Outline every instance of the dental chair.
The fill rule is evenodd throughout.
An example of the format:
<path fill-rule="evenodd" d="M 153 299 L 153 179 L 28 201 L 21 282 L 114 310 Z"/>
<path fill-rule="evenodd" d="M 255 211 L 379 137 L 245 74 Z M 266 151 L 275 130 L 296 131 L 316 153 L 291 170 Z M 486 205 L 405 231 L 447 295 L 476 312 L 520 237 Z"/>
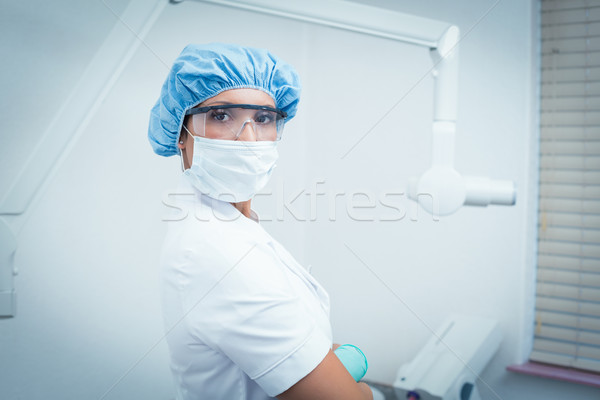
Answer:
<path fill-rule="evenodd" d="M 476 384 L 482 371 L 499 348 L 502 336 L 496 321 L 488 319 L 457 315 L 451 315 L 432 336 L 425 346 L 412 361 L 401 366 L 393 386 L 397 399 L 420 400 L 481 400 Z"/>

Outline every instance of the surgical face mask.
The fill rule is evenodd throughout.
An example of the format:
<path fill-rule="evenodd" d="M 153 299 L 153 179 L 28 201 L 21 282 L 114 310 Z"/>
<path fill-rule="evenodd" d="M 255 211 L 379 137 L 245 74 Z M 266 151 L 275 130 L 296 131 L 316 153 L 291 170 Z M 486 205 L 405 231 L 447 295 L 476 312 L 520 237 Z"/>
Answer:
<path fill-rule="evenodd" d="M 271 176 L 278 158 L 277 141 L 239 141 L 212 139 L 192 135 L 184 125 L 184 128 L 194 140 L 194 149 L 192 166 L 183 172 L 191 184 L 204 194 L 215 199 L 232 202 L 239 202 L 249 200 L 266 185 Z"/>

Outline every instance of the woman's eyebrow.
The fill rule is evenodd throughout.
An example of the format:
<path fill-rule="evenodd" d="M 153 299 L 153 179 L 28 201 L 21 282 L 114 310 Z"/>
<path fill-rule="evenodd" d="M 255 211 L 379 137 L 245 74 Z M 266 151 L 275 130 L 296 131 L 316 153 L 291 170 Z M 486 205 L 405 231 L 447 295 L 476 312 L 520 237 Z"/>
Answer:
<path fill-rule="evenodd" d="M 234 103 L 233 103 L 225 101 L 216 101 L 208 103 L 201 105 L 196 106 L 199 107 L 215 105 L 225 105 L 236 104 Z"/>

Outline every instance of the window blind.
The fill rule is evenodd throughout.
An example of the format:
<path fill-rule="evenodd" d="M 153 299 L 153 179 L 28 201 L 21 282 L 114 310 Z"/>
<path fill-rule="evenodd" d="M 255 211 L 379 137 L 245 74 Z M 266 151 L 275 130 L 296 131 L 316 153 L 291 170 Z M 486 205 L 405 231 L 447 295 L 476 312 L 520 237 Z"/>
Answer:
<path fill-rule="evenodd" d="M 593 371 L 600 372 L 600 0 L 541 0 L 542 63 L 541 68 L 541 98 L 540 189 L 535 336 L 530 360 Z"/>

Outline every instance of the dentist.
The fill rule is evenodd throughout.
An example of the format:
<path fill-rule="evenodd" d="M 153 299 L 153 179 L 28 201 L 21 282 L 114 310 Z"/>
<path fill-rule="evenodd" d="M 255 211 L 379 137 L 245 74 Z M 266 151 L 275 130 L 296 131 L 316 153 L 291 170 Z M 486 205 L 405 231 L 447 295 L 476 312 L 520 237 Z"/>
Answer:
<path fill-rule="evenodd" d="M 207 399 L 240 400 L 372 399 L 371 389 L 360 380 L 366 371 L 366 359 L 359 349 L 351 345 L 333 346 L 329 312 L 329 298 L 322 286 L 274 239 L 263 229 L 251 207 L 252 197 L 268 183 L 278 157 L 277 144 L 282 136 L 284 124 L 294 117 L 299 102 L 300 85 L 297 73 L 291 66 L 265 50 L 218 43 L 187 46 L 175 61 L 162 88 L 160 96 L 151 112 L 148 136 L 155 153 L 164 156 L 180 155 L 184 170 L 178 190 L 178 210 L 185 210 L 186 217 L 170 221 L 161 257 L 162 289 L 164 320 L 178 400 Z"/>

